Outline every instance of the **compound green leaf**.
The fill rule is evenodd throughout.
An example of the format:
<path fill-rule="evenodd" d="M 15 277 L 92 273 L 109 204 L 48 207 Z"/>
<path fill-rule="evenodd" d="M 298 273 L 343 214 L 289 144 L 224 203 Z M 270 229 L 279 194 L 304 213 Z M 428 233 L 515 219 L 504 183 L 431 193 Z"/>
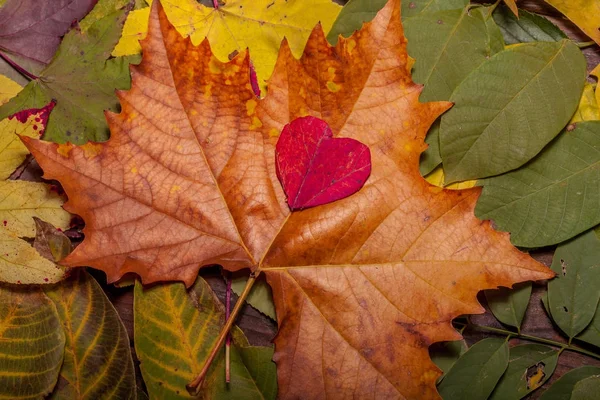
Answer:
<path fill-rule="evenodd" d="M 493 18 L 500 29 L 504 38 L 505 44 L 512 44 L 530 42 L 557 42 L 568 37 L 556 26 L 544 17 L 529 12 L 524 10 L 520 10 L 518 19 L 507 7 L 498 6 L 493 14 Z"/>
<path fill-rule="evenodd" d="M 524 247 L 539 247 L 563 242 L 587 230 L 600 223 L 600 121 L 578 123 L 573 131 L 562 134 L 536 158 L 521 169 L 482 181 L 484 187 L 475 210 L 477 218 L 494 220 L 499 229 L 510 232 L 512 244 Z"/>
<path fill-rule="evenodd" d="M 0 398 L 13 400 L 30 399 L 41 399 L 51 392 L 57 381 L 60 367 L 63 361 L 65 338 L 55 306 L 39 289 L 18 289 L 0 286 Z"/>
<path fill-rule="evenodd" d="M 594 400 L 598 399 L 598 395 L 600 392 L 600 376 L 594 375 L 583 379 L 575 384 L 575 386 L 571 395 L 571 400 Z"/>
<path fill-rule="evenodd" d="M 276 312 L 272 296 L 272 292 L 270 287 L 265 280 L 261 279 L 256 281 L 250 293 L 247 298 L 246 302 L 259 311 L 274 320 L 276 320 Z M 242 292 L 246 284 L 248 278 L 247 275 L 240 275 L 232 278 L 232 290 L 239 296 Z"/>
<path fill-rule="evenodd" d="M 488 290 L 484 291 L 489 308 L 497 319 L 504 324 L 515 327 L 519 330 L 527 308 L 531 294 L 532 288 L 531 282 L 524 282 L 514 285 L 513 289 L 501 287 L 496 290 Z"/>
<path fill-rule="evenodd" d="M 456 105 L 442 117 L 440 133 L 440 147 L 447 183 L 482 178 L 499 174 L 518 168 L 539 153 L 565 126 L 577 108 L 586 76 L 586 61 L 578 47 L 568 39 L 556 43 L 546 42 L 527 43 L 507 49 L 493 56 L 478 67 L 456 88 L 450 99 Z"/>
<path fill-rule="evenodd" d="M 66 339 L 64 361 L 59 375 L 67 382 L 52 393 L 51 399 L 85 399 L 89 400 L 102 399 L 136 399 L 136 387 L 134 367 L 127 332 L 116 311 L 97 282 L 83 269 L 76 269 L 71 278 L 59 284 L 45 289 L 46 295 L 55 303 L 64 330 Z"/>
<path fill-rule="evenodd" d="M 600 292 L 597 288 L 600 284 L 600 241 L 593 231 L 589 231 L 559 246 L 554 255 L 552 267 L 557 276 L 548 283 L 548 299 L 550 312 L 553 320 L 558 326 L 569 338 L 573 338 L 585 329 L 593 318 L 600 299 Z"/>
<path fill-rule="evenodd" d="M 600 375 L 600 367 L 588 366 L 584 366 L 570 371 L 560 377 L 553 385 L 541 395 L 540 400 L 572 400 L 572 393 L 577 383 L 588 377 Z"/>
<path fill-rule="evenodd" d="M 442 380 L 456 362 L 468 349 L 468 347 L 464 339 L 459 340 L 434 343 L 429 349 L 431 359 L 436 365 L 436 366 L 442 370 L 443 374 L 438 380 L 438 384 Z"/>
<path fill-rule="evenodd" d="M 506 340 L 494 338 L 488 338 L 480 341 L 473 345 L 459 358 L 446 375 L 438 387 L 438 391 L 444 400 L 458 399 L 483 400 L 487 399 L 507 367 L 508 363 L 509 353 L 508 344 Z"/>
<path fill-rule="evenodd" d="M 514 400 L 521 399 L 529 393 L 542 386 L 544 382 L 550 378 L 554 371 L 558 360 L 559 352 L 547 346 L 535 344 L 527 344 L 514 347 L 510 349 L 510 358 L 508 367 L 505 373 L 492 393 L 491 400 Z"/>
<path fill-rule="evenodd" d="M 203 278 L 198 278 L 195 284 L 188 292 L 182 283 L 159 285 L 143 288 L 139 282 L 135 283 L 134 318 L 135 346 L 141 369 L 150 399 L 228 398 L 241 399 L 273 399 L 276 395 L 276 377 L 274 367 L 264 360 L 271 358 L 273 350 L 269 348 L 255 348 L 247 351 L 248 342 L 240 338 L 241 331 L 233 333 L 234 342 L 231 349 L 231 384 L 225 385 L 223 364 L 224 360 L 224 350 L 216 359 L 208 373 L 201 393 L 196 397 L 189 396 L 185 385 L 193 380 L 200 371 L 224 323 L 224 308 Z M 251 366 L 245 363 L 254 359 L 253 351 L 262 352 L 259 364 Z"/>

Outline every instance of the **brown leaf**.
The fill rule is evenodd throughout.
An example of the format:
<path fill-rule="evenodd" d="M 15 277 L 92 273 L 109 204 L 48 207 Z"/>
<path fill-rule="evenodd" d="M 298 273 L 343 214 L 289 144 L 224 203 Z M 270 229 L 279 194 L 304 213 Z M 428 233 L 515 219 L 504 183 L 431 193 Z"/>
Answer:
<path fill-rule="evenodd" d="M 226 64 L 214 58 L 206 41 L 197 47 L 180 37 L 155 4 L 140 66 L 132 67 L 132 90 L 120 93 L 122 114 L 107 114 L 113 136 L 107 143 L 68 147 L 23 138 L 49 178 L 60 180 L 70 199 L 65 208 L 86 220 L 85 240 L 64 262 L 69 265 L 90 265 L 105 271 L 112 282 L 128 272 L 137 272 L 146 283 L 162 280 L 182 280 L 191 285 L 200 266 L 216 263 L 231 271 L 245 267 L 265 272 L 273 290 L 280 330 L 275 342 L 280 398 L 437 398 L 435 383 L 440 371 L 429 360 L 428 347 L 435 342 L 458 338 L 449 321 L 460 314 L 483 312 L 475 297 L 478 291 L 527 280 L 550 278 L 553 272 L 510 245 L 508 235 L 475 218 L 472 211 L 481 190 L 449 191 L 431 186 L 419 175 L 418 164 L 428 126 L 450 105 L 444 102 L 418 103 L 421 87 L 412 82 L 397 0 L 391 0 L 376 18 L 353 36 L 330 48 L 319 25 L 314 29 L 301 60 L 296 60 L 284 41 L 266 99 L 256 100 L 249 82 L 249 56 L 243 52 Z M 295 118 L 311 114 L 328 122 L 335 137 L 350 137 L 369 146 L 372 156 L 372 172 L 364 187 L 354 195 L 326 205 L 291 213 L 276 175 L 274 149 L 281 128 Z"/>

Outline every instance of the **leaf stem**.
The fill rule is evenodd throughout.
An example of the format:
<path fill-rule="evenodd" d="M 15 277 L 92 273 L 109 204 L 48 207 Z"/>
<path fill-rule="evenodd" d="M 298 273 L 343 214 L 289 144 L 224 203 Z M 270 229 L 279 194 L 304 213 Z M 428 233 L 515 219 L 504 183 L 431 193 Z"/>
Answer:
<path fill-rule="evenodd" d="M 578 47 L 582 49 L 585 48 L 590 47 L 596 45 L 596 42 L 594 41 L 588 41 L 586 42 L 574 42 Z"/>
<path fill-rule="evenodd" d="M 34 75 L 27 71 L 11 59 L 5 54 L 1 52 L 0 53 L 0 58 L 1 58 L 22 75 L 31 80 L 35 80 L 39 78 L 38 76 Z"/>
<path fill-rule="evenodd" d="M 261 271 L 258 269 L 251 274 L 242 293 L 240 295 L 230 315 L 220 333 L 220 334 L 212 348 L 210 353 L 204 364 L 203 368 L 197 377 L 192 382 L 187 385 L 187 390 L 193 395 L 197 395 L 199 392 L 203 381 L 213 361 L 224 343 L 227 336 L 233 325 L 235 320 L 242 308 L 257 278 Z"/>
<path fill-rule="evenodd" d="M 220 8 L 219 7 L 218 0 L 212 0 L 213 4 L 213 7 L 216 9 Z"/>
<path fill-rule="evenodd" d="M 225 346 L 225 377 L 226 383 L 230 383 L 231 378 L 230 377 L 230 351 L 231 339 L 231 335 L 228 331 Z M 229 320 L 230 316 L 231 300 L 231 290 L 232 280 L 230 274 L 231 273 L 227 273 L 226 298 L 226 320 Z"/>
<path fill-rule="evenodd" d="M 486 332 L 490 332 L 530 341 L 549 345 L 559 347 L 561 352 L 565 350 L 567 351 L 571 351 L 586 355 L 600 360 L 600 355 L 571 344 L 569 343 L 563 343 L 549 339 L 506 330 L 504 329 L 469 323 L 465 324 L 461 322 L 454 322 L 464 328 L 468 328 Z"/>

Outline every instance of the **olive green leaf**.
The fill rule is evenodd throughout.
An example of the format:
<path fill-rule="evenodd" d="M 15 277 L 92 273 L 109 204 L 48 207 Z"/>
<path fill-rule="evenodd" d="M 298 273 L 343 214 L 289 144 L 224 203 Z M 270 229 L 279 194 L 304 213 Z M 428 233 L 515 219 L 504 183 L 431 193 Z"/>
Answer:
<path fill-rule="evenodd" d="M 515 285 L 512 289 L 501 287 L 496 290 L 488 290 L 484 291 L 489 308 L 497 319 L 504 324 L 515 327 L 519 331 L 523 319 L 530 299 L 532 288 L 531 282 L 524 282 Z"/>
<path fill-rule="evenodd" d="M 341 10 L 330 31 L 327 36 L 329 43 L 333 45 L 337 44 L 339 35 L 346 37 L 351 36 L 353 32 L 359 30 L 364 22 L 368 22 L 372 20 L 380 9 L 387 3 L 387 0 L 349 0 Z"/>
<path fill-rule="evenodd" d="M 442 380 L 456 362 L 468 349 L 468 347 L 464 339 L 459 340 L 434 343 L 429 349 L 430 357 L 437 367 L 441 369 L 443 373 L 441 377 L 438 379 L 438 383 Z"/>
<path fill-rule="evenodd" d="M 130 84 L 128 67 L 130 59 L 120 58 L 108 59 L 113 48 L 118 41 L 127 12 L 123 10 L 111 14 L 96 22 L 86 31 L 72 30 L 66 34 L 53 60 L 41 73 L 38 79 L 33 80 L 15 97 L 0 107 L 0 120 L 23 109 L 41 107 L 56 99 L 56 105 L 51 114 L 43 138 L 60 143 L 69 142 L 80 144 L 90 141 L 106 141 L 110 135 L 104 116 L 104 110 L 118 111 L 118 103 L 114 89 L 127 89 Z"/>
<path fill-rule="evenodd" d="M 186 389 L 186 384 L 193 380 L 202 368 L 212 346 L 216 341 L 224 322 L 224 313 L 223 306 L 203 279 L 199 277 L 195 284 L 188 292 L 182 283 L 167 284 L 144 288 L 136 281 L 134 292 L 134 320 L 135 346 L 141 369 L 150 399 L 178 399 L 201 398 L 246 399 L 274 399 L 276 395 L 276 378 L 274 365 L 270 360 L 274 351 L 270 348 L 253 348 L 249 351 L 247 341 L 241 339 L 241 331 L 234 331 L 231 352 L 231 384 L 224 385 L 224 353 L 223 349 L 212 365 L 205 380 L 202 392 L 196 397 L 190 396 Z M 249 365 L 253 360 L 260 360 L 257 365 Z"/>
<path fill-rule="evenodd" d="M 487 399 L 504 372 L 508 365 L 509 353 L 508 344 L 506 340 L 494 338 L 487 338 L 478 342 L 472 346 L 457 360 L 441 382 L 437 389 L 444 400 L 458 399 L 483 400 Z"/>
<path fill-rule="evenodd" d="M 276 315 L 274 303 L 272 297 L 272 292 L 270 287 L 264 279 L 258 279 L 255 283 L 251 291 L 246 300 L 246 302 L 259 311 L 274 320 L 276 320 Z M 248 276 L 246 275 L 237 275 L 232 278 L 232 291 L 239 296 L 242 292 L 247 282 Z"/>
<path fill-rule="evenodd" d="M 559 246 L 554 255 L 552 267 L 557 277 L 548 283 L 548 299 L 550 312 L 553 320 L 558 326 L 569 338 L 573 338 L 585 329 L 593 318 L 600 299 L 600 292 L 597 288 L 600 284 L 600 241 L 593 231 L 589 231 Z"/>
<path fill-rule="evenodd" d="M 0 286 L 0 398 L 13 400 L 28 399 L 41 399 L 51 392 L 57 381 L 60 367 L 63 361 L 65 338 L 55 306 L 40 290 L 32 288 L 24 289 Z"/>
<path fill-rule="evenodd" d="M 600 368 L 592 366 L 585 366 L 571 370 L 557 380 L 553 385 L 541 395 L 540 400 L 572 400 L 572 393 L 577 383 L 588 377 L 600 375 Z"/>
<path fill-rule="evenodd" d="M 498 228 L 511 233 L 511 242 L 517 246 L 528 247 L 539 247 L 563 242 L 600 223 L 600 121 L 580 122 L 573 131 L 562 134 L 554 141 L 536 158 L 520 169 L 503 175 L 481 181 L 484 187 L 474 212 L 479 219 L 493 219 Z"/>
<path fill-rule="evenodd" d="M 600 376 L 594 375 L 583 379 L 575 384 L 575 386 L 571 395 L 571 400 L 594 400 L 598 399 L 598 395 L 600 392 Z"/>
<path fill-rule="evenodd" d="M 136 386 L 133 362 L 127 333 L 116 311 L 97 282 L 84 270 L 80 268 L 75 270 L 71 278 L 61 283 L 44 289 L 47 295 L 55 303 L 64 330 L 66 339 L 64 361 L 59 374 L 64 381 L 52 394 L 51 399 L 87 399 L 91 400 L 102 399 L 136 399 Z"/>
<path fill-rule="evenodd" d="M 407 0 L 402 2 L 402 19 L 404 20 L 425 14 L 434 13 L 438 11 L 458 9 L 462 9 L 469 4 L 469 0 Z"/>
<path fill-rule="evenodd" d="M 544 382 L 550 378 L 556 367 L 559 355 L 558 351 L 547 346 L 535 344 L 526 344 L 517 346 L 511 348 L 508 368 L 492 393 L 491 400 L 515 400 L 520 399 L 541 386 Z"/>
<path fill-rule="evenodd" d="M 493 14 L 493 18 L 500 29 L 504 38 L 505 44 L 512 44 L 530 42 L 557 42 L 568 37 L 558 27 L 544 17 L 531 13 L 525 10 L 520 10 L 518 19 L 506 6 L 498 6 Z"/>
<path fill-rule="evenodd" d="M 578 106 L 586 76 L 586 61 L 578 47 L 569 40 L 554 43 L 548 42 L 525 43 L 505 50 L 496 54 L 476 68 L 455 90 L 449 100 L 456 104 L 451 110 L 443 115 L 440 130 L 440 148 L 447 183 L 487 177 L 500 174 L 518 168 L 539 153 L 565 126 Z"/>

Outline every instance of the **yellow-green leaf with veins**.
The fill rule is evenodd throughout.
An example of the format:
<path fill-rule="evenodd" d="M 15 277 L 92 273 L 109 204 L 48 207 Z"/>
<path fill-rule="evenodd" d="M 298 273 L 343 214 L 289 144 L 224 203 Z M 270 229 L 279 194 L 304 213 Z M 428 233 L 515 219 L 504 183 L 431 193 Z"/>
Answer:
<path fill-rule="evenodd" d="M 231 55 L 248 48 L 256 71 L 261 89 L 265 89 L 265 81 L 272 73 L 282 39 L 286 38 L 295 57 L 299 58 L 314 26 L 320 22 L 325 32 L 330 30 L 342 7 L 329 0 L 230 0 L 217 9 L 205 6 L 194 0 L 160 0 L 170 21 L 184 37 L 190 36 L 193 43 L 197 45 L 207 36 L 215 56 L 222 61 L 227 61 Z M 146 36 L 149 8 L 131 12 L 124 28 L 123 37 L 113 52 L 113 57 L 138 53 L 142 50 L 137 41 Z"/>
<path fill-rule="evenodd" d="M 0 105 L 5 103 L 13 97 L 17 95 L 22 88 L 21 86 L 4 75 L 0 75 Z"/>
<path fill-rule="evenodd" d="M 600 45 L 600 0 L 544 0 L 558 10 L 574 23 L 593 40 Z"/>
<path fill-rule="evenodd" d="M 35 224 L 32 217 L 37 217 L 53 225 L 58 228 L 67 229 L 70 224 L 70 214 L 61 208 L 64 201 L 63 197 L 51 189 L 49 185 L 37 182 L 15 181 L 2 181 L 0 184 L 0 221 L 4 229 L 20 237 L 35 237 Z"/>

